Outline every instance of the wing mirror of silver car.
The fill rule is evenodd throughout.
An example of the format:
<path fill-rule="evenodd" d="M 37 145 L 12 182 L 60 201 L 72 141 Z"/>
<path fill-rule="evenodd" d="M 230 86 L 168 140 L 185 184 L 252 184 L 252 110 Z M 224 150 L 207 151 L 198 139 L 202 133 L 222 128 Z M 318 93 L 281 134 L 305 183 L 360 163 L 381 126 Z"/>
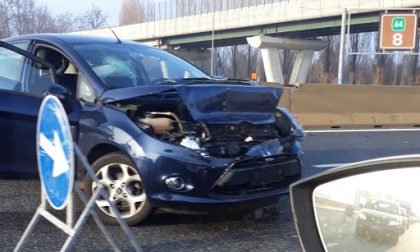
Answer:
<path fill-rule="evenodd" d="M 417 193 L 420 192 L 420 156 L 401 156 L 371 160 L 331 170 L 291 185 L 291 199 L 295 223 L 304 251 L 417 251 L 420 246 L 420 241 L 416 238 L 420 236 L 420 198 Z"/>

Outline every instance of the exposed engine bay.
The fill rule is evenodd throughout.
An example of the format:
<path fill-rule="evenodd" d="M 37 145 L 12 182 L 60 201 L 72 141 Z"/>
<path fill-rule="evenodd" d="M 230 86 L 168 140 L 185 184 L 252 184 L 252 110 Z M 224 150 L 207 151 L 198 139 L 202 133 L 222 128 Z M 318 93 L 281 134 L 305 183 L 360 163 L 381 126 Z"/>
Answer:
<path fill-rule="evenodd" d="M 282 132 L 274 124 L 254 125 L 247 123 L 236 125 L 228 125 L 197 123 L 197 122 L 182 120 L 178 115 L 173 112 L 165 112 L 147 111 L 144 117 L 138 117 L 136 120 L 142 124 L 150 126 L 153 134 L 162 140 L 180 145 L 193 150 L 199 151 L 204 154 L 216 157 L 232 157 L 245 155 L 251 147 L 274 138 L 278 138 L 282 143 L 283 148 L 287 149 L 287 143 L 290 142 L 290 133 Z"/>
<path fill-rule="evenodd" d="M 175 92 L 169 92 L 165 94 L 137 97 L 133 99 L 113 103 L 118 107 L 125 110 L 134 122 L 148 134 L 158 138 L 163 141 L 182 146 L 200 153 L 201 155 L 225 158 L 232 158 L 247 155 L 255 146 L 271 140 L 275 140 L 280 149 L 281 153 L 288 153 L 294 141 L 299 137 L 294 134 L 293 124 L 287 114 L 278 109 L 271 113 L 275 118 L 272 123 L 255 123 L 244 121 L 240 123 L 216 123 L 195 121 L 184 100 Z"/>

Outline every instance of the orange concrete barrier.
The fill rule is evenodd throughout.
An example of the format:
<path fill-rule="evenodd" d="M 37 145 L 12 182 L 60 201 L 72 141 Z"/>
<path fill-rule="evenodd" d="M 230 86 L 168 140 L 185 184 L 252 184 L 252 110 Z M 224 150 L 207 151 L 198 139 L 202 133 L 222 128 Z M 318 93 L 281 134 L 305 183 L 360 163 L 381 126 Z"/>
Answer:
<path fill-rule="evenodd" d="M 420 126 L 420 87 L 412 86 L 384 86 L 362 85 L 343 85 L 321 84 L 302 84 L 295 87 L 284 87 L 284 93 L 279 106 L 289 109 L 297 118 L 304 128 L 357 128 L 400 127 L 416 127 Z M 280 84 L 270 83 L 264 83 L 264 85 L 280 87 Z"/>

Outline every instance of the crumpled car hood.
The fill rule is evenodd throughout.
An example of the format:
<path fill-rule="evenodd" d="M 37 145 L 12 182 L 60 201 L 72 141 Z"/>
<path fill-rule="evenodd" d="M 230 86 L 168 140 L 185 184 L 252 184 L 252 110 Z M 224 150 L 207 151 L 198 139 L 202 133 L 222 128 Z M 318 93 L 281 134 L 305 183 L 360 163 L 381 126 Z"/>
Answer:
<path fill-rule="evenodd" d="M 283 90 L 273 88 L 254 86 L 224 85 L 214 85 L 196 86 L 183 86 L 175 87 L 195 120 L 206 123 L 228 123 L 236 124 L 244 122 L 249 122 L 258 124 L 271 123 L 275 121 L 274 113 Z"/>
<path fill-rule="evenodd" d="M 130 99 L 141 96 L 157 94 L 167 91 L 174 90 L 177 92 L 190 112 L 194 120 L 199 122 L 217 124 L 238 124 L 246 122 L 256 124 L 266 124 L 275 122 L 275 116 L 274 114 L 282 93 L 282 89 L 276 88 L 257 86 L 234 85 L 218 84 L 202 84 L 198 85 L 169 85 L 147 86 L 129 88 L 117 89 L 105 91 L 101 97 L 101 100 L 106 103 Z"/>

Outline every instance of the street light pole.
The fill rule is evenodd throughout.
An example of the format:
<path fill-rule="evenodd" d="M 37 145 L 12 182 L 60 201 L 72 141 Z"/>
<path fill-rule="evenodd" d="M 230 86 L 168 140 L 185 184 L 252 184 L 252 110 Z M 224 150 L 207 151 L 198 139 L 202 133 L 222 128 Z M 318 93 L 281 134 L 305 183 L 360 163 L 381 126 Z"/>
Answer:
<path fill-rule="evenodd" d="M 342 14 L 341 33 L 340 38 L 339 57 L 338 76 L 338 84 L 343 84 L 343 70 L 344 60 L 345 44 L 345 40 L 346 20 L 347 10 L 348 9 L 344 8 L 342 10 Z"/>
<path fill-rule="evenodd" d="M 214 76 L 214 70 L 215 52 L 214 43 L 215 25 L 215 12 L 216 0 L 213 0 L 213 19 L 212 30 L 211 47 L 211 64 L 210 75 L 213 76 Z"/>

